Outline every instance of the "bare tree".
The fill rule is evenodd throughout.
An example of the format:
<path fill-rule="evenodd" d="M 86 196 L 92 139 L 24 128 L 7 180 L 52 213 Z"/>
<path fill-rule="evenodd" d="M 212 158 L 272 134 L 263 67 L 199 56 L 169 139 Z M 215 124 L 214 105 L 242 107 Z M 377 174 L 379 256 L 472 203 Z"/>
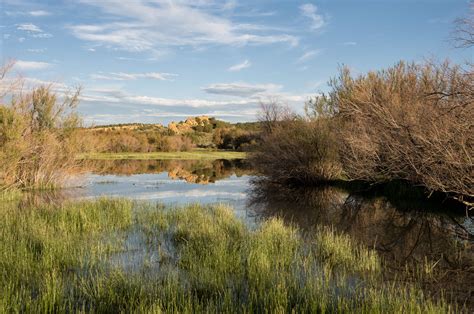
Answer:
<path fill-rule="evenodd" d="M 261 101 L 260 104 L 260 110 L 258 116 L 259 121 L 262 125 L 263 131 L 267 133 L 271 133 L 274 129 L 277 123 L 282 121 L 295 119 L 295 115 L 290 108 L 286 105 L 282 104 L 276 99 L 271 98 L 267 102 Z"/>
<path fill-rule="evenodd" d="M 467 17 L 455 20 L 456 27 L 454 32 L 454 36 L 455 46 L 459 48 L 469 48 L 474 46 L 474 1 L 471 1 L 469 5 L 470 8 Z"/>
<path fill-rule="evenodd" d="M 5 97 L 13 92 L 13 91 L 18 90 L 22 83 L 22 79 L 18 76 L 14 78 L 9 78 L 8 75 L 12 70 L 15 64 L 15 60 L 8 60 L 4 65 L 0 66 L 0 103 L 2 102 Z"/>

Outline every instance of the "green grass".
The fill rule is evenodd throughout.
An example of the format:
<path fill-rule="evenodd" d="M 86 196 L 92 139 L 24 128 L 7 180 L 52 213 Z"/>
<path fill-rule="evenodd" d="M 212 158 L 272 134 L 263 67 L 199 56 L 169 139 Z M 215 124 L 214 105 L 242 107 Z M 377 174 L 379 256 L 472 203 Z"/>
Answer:
<path fill-rule="evenodd" d="M 108 313 L 215 312 L 354 312 L 445 313 L 451 310 L 442 300 L 436 303 L 423 296 L 421 291 L 412 286 L 385 284 L 381 278 L 380 261 L 375 253 L 351 242 L 350 238 L 328 229 L 317 229 L 303 236 L 297 228 L 285 225 L 281 219 L 271 219 L 256 228 L 250 228 L 235 216 L 230 208 L 223 206 L 209 206 L 191 205 L 181 208 L 166 208 L 161 205 L 107 199 L 30 208 L 21 205 L 21 198 L 13 196 L 0 201 L 0 312 L 104 312 Z"/>
<path fill-rule="evenodd" d="M 123 159 L 146 160 L 204 160 L 227 159 L 246 159 L 246 152 L 225 151 L 195 150 L 187 152 L 163 152 L 141 153 L 94 153 L 82 154 L 78 157 L 81 159 L 102 160 L 116 160 Z"/>

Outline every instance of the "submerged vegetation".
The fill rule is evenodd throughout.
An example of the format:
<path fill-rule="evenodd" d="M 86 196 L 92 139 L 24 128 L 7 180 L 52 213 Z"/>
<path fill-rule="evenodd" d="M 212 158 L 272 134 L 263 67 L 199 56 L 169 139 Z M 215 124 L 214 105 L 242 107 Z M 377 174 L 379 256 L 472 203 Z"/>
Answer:
<path fill-rule="evenodd" d="M 271 219 L 256 228 L 251 228 L 236 218 L 230 209 L 222 206 L 203 207 L 196 205 L 170 210 L 161 206 L 120 200 L 103 200 L 19 208 L 18 195 L 4 195 L 0 204 L 3 219 L 0 223 L 0 311 L 5 312 L 122 312 L 217 311 L 221 312 L 250 311 L 288 312 L 299 311 L 428 312 L 447 312 L 453 309 L 442 301 L 432 302 L 414 286 L 383 282 L 380 271 L 381 262 L 376 253 L 352 242 L 348 236 L 341 235 L 330 229 L 320 228 L 304 233 L 276 218 Z"/>

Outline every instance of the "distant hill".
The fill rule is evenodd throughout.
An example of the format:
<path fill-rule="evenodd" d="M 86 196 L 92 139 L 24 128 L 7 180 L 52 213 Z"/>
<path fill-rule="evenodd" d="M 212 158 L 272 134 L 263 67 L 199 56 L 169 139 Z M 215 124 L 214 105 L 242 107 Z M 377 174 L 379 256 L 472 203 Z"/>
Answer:
<path fill-rule="evenodd" d="M 203 115 L 200 116 L 189 117 L 182 121 L 177 122 L 173 121 L 166 126 L 159 123 L 154 124 L 146 123 L 125 123 L 101 125 L 89 127 L 87 129 L 98 131 L 113 131 L 126 130 L 149 131 L 167 131 L 177 135 L 192 132 L 202 132 L 209 133 L 218 128 L 233 128 L 233 127 L 244 130 L 254 131 L 258 131 L 260 127 L 260 122 L 242 122 L 232 123 L 219 120 L 214 117 L 210 117 Z"/>
<path fill-rule="evenodd" d="M 161 124 L 155 124 L 135 123 L 127 123 L 123 124 L 113 124 L 105 125 L 93 126 L 86 129 L 97 130 L 101 130 L 105 131 L 112 130 L 141 130 L 160 129 L 164 129 L 165 127 Z"/>

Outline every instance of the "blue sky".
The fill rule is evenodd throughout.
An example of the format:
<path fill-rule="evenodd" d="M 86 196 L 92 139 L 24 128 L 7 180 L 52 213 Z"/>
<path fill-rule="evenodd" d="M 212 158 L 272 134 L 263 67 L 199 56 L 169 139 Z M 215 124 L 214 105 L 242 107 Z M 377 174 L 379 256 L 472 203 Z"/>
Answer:
<path fill-rule="evenodd" d="M 300 112 L 307 98 L 327 89 L 327 81 L 336 75 L 340 65 L 348 65 L 355 74 L 390 66 L 402 59 L 417 62 L 430 58 L 460 62 L 473 60 L 473 49 L 455 49 L 450 39 L 454 19 L 465 16 L 470 8 L 467 0 L 378 0 L 345 1 L 331 0 L 308 1 L 286 0 L 231 0 L 225 1 L 203 0 L 0 0 L 0 52 L 3 63 L 12 58 L 17 60 L 15 71 L 23 75 L 28 84 L 53 82 L 59 92 L 75 86 L 83 86 L 82 99 L 79 109 L 88 124 L 122 123 L 127 122 L 167 123 L 171 120 L 181 120 L 190 115 L 206 114 L 230 121 L 255 121 L 259 101 L 278 100 Z"/>

